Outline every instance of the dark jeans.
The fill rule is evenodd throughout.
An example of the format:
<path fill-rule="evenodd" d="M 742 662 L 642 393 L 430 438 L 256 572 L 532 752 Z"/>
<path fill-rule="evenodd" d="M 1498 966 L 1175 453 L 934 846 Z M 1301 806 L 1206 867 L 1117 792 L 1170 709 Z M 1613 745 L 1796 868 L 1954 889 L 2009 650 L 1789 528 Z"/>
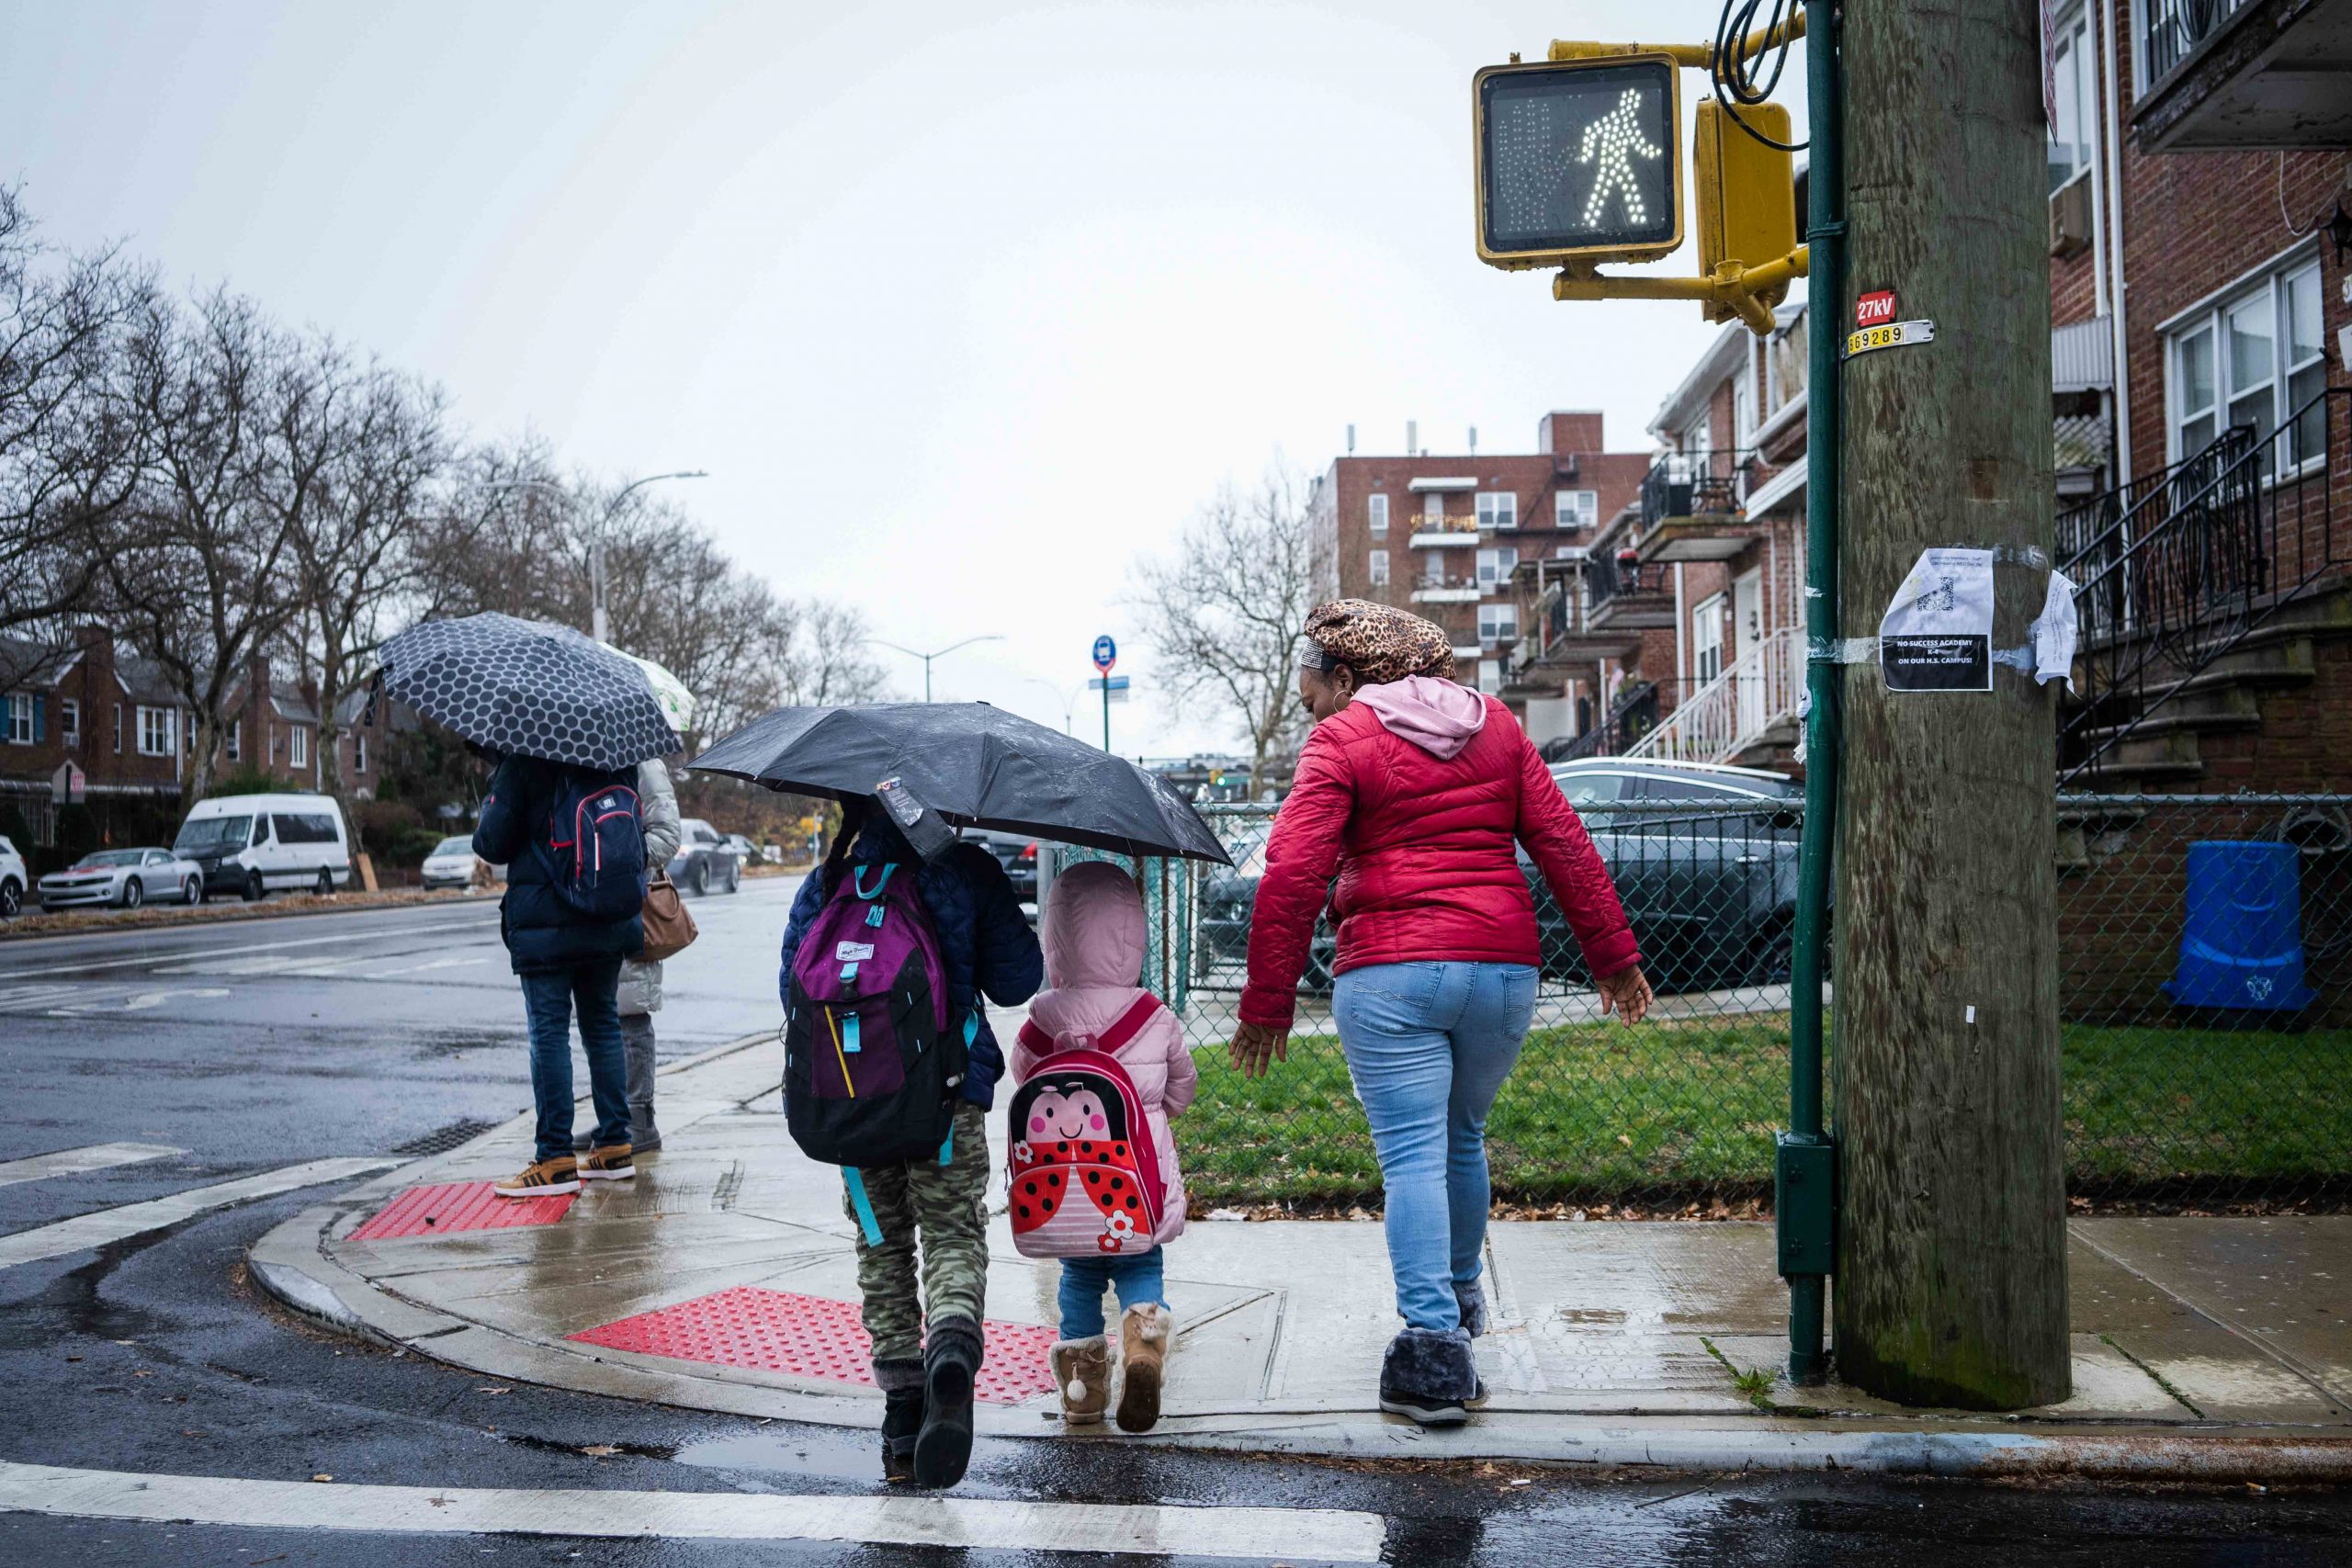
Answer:
<path fill-rule="evenodd" d="M 541 1160 L 573 1155 L 573 1092 L 570 1040 L 572 1013 L 576 1005 L 580 1036 L 587 1060 L 597 1125 L 594 1142 L 597 1146 L 628 1144 L 631 1135 L 625 1086 L 624 1048 L 616 999 L 620 961 L 615 959 L 521 976 L 531 1046 L 531 1069 L 537 1117 L 536 1158 Z"/>

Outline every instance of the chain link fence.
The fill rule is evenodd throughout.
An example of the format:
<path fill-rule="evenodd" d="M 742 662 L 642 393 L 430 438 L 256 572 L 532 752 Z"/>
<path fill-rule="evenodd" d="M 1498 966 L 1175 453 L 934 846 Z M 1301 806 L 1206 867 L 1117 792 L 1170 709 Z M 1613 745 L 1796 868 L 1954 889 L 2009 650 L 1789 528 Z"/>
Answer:
<path fill-rule="evenodd" d="M 2070 1187 L 2079 1205 L 2278 1208 L 2342 1204 L 2352 1178 L 2352 795 L 2259 797 L 2065 796 L 2057 843 L 2064 1101 Z M 1545 954 L 1535 1025 L 1488 1122 L 1487 1138 L 1498 1202 L 1541 1213 L 1702 1217 L 1760 1213 L 1770 1202 L 1773 1130 L 1786 1122 L 1790 1046 L 1789 976 L 1803 801 L 1586 801 L 1579 807 L 1626 905 L 1659 998 L 1649 1021 L 1630 1030 L 1603 1016 L 1568 931 L 1540 880 L 1528 869 Z M 1153 950 L 1147 981 L 1178 1009 L 1196 1048 L 1202 1090 L 1179 1129 L 1193 1201 L 1209 1208 L 1341 1211 L 1379 1201 L 1379 1170 L 1330 1018 L 1331 930 L 1319 926 L 1286 1063 L 1251 1082 L 1227 1063 L 1272 807 L 1205 807 L 1237 865 L 1154 863 L 1147 874 Z"/>

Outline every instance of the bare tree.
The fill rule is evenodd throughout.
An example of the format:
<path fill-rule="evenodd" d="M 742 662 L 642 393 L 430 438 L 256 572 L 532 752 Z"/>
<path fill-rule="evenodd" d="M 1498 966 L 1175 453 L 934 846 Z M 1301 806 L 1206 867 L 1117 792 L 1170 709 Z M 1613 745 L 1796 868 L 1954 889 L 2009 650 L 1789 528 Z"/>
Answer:
<path fill-rule="evenodd" d="M 1225 485 L 1186 527 L 1173 560 L 1142 558 L 1134 569 L 1137 588 L 1128 602 L 1144 615 L 1147 640 L 1165 661 L 1165 680 L 1173 696 L 1211 700 L 1233 719 L 1250 743 L 1253 785 L 1266 777 L 1266 764 L 1293 750 L 1304 728 L 1305 713 L 1297 694 L 1295 663 L 1306 618 L 1326 577 L 1323 545 L 1294 474 L 1278 460 L 1246 497 Z"/>
<path fill-rule="evenodd" d="M 209 790 L 232 696 L 247 661 L 286 628 L 294 612 L 288 507 L 271 502 L 264 451 L 271 415 L 272 375 L 283 346 L 251 302 L 217 291 L 186 314 L 159 298 L 151 302 L 129 345 L 129 390 L 148 434 L 141 488 L 132 511 L 139 536 L 133 546 L 106 558 L 108 594 L 135 644 L 155 660 L 192 718 L 188 790 L 198 798 Z"/>
<path fill-rule="evenodd" d="M 292 344 L 277 370 L 264 462 L 264 498 L 287 522 L 295 606 L 288 639 L 319 705 L 320 778 L 328 793 L 344 795 L 339 750 L 346 698 L 368 676 L 394 610 L 421 581 L 415 514 L 433 504 L 434 491 L 448 459 L 442 394 L 377 366 L 356 367 L 339 345 L 322 337 Z"/>
<path fill-rule="evenodd" d="M 34 658 L 0 670 L 0 687 L 32 675 L 46 653 L 70 647 L 70 617 L 91 607 L 107 558 L 121 542 L 112 535 L 138 483 L 141 424 L 125 385 L 124 334 L 141 317 L 153 293 L 150 280 L 108 251 L 74 258 L 59 257 L 40 243 L 14 187 L 0 186 L 0 628 L 29 631 Z"/>

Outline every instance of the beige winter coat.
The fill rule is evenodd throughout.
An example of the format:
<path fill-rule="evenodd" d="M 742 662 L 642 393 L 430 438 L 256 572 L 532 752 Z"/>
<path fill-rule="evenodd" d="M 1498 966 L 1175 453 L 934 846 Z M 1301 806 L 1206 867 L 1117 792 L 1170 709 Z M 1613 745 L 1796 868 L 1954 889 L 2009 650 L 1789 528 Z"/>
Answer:
<path fill-rule="evenodd" d="M 665 764 L 657 758 L 639 764 L 638 786 L 645 836 L 645 861 L 649 874 L 666 868 L 682 842 L 681 818 L 674 788 Z M 631 959 L 623 962 L 618 992 L 618 1012 L 625 1016 L 645 1015 L 660 1010 L 662 1003 L 662 963 Z"/>

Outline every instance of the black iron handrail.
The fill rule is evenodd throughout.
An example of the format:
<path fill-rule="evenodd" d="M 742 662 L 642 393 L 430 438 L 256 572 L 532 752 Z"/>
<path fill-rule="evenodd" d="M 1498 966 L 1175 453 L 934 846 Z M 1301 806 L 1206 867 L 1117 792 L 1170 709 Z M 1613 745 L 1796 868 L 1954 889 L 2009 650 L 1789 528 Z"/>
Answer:
<path fill-rule="evenodd" d="M 1658 692 L 1656 682 L 1643 682 L 1630 687 L 1614 702 L 1601 720 L 1574 740 L 1547 742 L 1540 750 L 1545 761 L 1563 761 L 1583 757 L 1615 755 L 1655 728 L 1658 720 Z"/>
<path fill-rule="evenodd" d="M 2071 787 L 2096 774 L 2102 759 L 2220 658 L 2333 569 L 2334 502 L 2342 453 L 2337 428 L 2352 420 L 2352 387 L 2324 389 L 2265 437 L 2247 427 L 2233 427 L 2189 458 L 2061 515 L 2057 537 L 2062 569 L 2076 585 L 2081 688 L 2060 723 L 2060 784 Z"/>
<path fill-rule="evenodd" d="M 2156 83 L 2196 51 L 2204 40 L 2216 33 L 2243 6 L 2246 0 L 2150 0 L 2143 39 L 2148 59 L 2146 83 Z"/>
<path fill-rule="evenodd" d="M 1622 561 L 1611 555 L 1595 555 L 1587 564 L 1587 580 L 1589 591 L 1589 608 L 1595 612 L 1613 599 L 1621 595 L 1662 594 L 1671 592 L 1667 562 Z"/>
<path fill-rule="evenodd" d="M 1671 452 L 1657 457 L 1645 477 L 1641 491 L 1641 525 L 1645 532 L 1664 519 L 1705 514 L 1737 515 L 1747 491 L 1755 462 L 1753 452 L 1743 449 L 1712 449 L 1690 452 Z"/>

